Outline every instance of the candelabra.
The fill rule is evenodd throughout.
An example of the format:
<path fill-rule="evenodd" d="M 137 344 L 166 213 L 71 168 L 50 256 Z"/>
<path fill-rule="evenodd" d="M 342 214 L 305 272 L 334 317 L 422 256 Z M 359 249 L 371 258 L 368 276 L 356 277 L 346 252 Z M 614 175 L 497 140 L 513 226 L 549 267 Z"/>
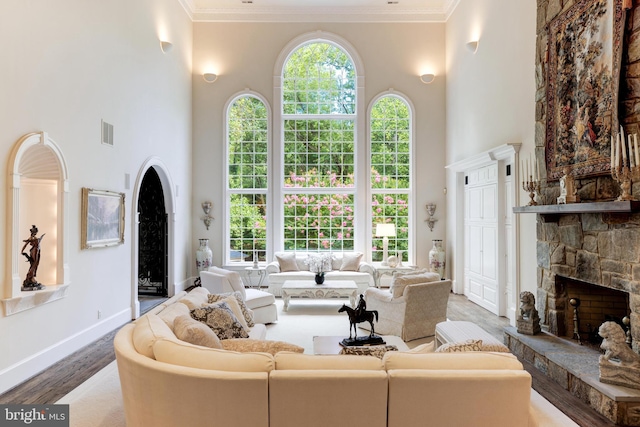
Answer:
<path fill-rule="evenodd" d="M 640 166 L 633 166 L 621 165 L 613 168 L 612 167 L 611 174 L 614 180 L 620 185 L 621 193 L 617 200 L 618 201 L 633 201 L 637 200 L 632 194 L 632 181 L 640 179 Z"/>
<path fill-rule="evenodd" d="M 529 180 L 523 180 L 523 190 L 529 193 L 530 200 L 527 206 L 535 206 L 539 204 L 535 200 L 536 193 L 540 192 L 540 180 L 534 180 L 532 176 L 529 174 Z"/>

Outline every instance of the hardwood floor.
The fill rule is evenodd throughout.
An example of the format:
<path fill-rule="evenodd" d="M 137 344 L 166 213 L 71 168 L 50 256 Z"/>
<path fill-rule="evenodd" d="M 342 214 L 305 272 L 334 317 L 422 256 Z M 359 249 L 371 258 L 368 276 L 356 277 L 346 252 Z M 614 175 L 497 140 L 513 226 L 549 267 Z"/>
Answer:
<path fill-rule="evenodd" d="M 57 363 L 51 367 L 0 396 L 0 404 L 18 403 L 29 404 L 45 404 L 54 403 L 115 359 L 113 347 L 113 339 L 117 331 L 113 331 L 98 340 Z M 530 364 L 524 363 L 526 369 L 532 376 L 534 389 L 578 424 L 585 427 L 610 427 L 615 425 L 598 414 L 584 403 L 570 394 L 552 381 Z M 448 305 L 448 316 L 450 320 L 466 320 L 474 322 L 502 341 L 503 337 L 503 328 L 508 325 L 508 319 L 496 316 L 473 303 L 469 302 L 465 296 L 452 294 Z M 147 303 L 144 308 L 149 309 L 154 303 Z"/>

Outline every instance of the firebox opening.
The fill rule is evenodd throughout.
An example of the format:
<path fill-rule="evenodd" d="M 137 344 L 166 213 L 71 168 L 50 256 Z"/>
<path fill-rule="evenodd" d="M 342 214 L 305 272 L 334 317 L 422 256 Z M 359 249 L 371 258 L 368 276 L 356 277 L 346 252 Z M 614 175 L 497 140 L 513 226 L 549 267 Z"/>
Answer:
<path fill-rule="evenodd" d="M 599 343 L 601 339 L 598 334 L 598 328 L 606 321 L 614 321 L 622 325 L 624 330 L 628 329 L 623 323 L 623 318 L 630 314 L 629 294 L 626 292 L 570 278 L 556 275 L 556 294 L 560 300 L 565 301 L 564 308 L 564 318 L 558 320 L 558 326 L 564 326 L 564 328 L 558 327 L 558 336 L 562 336 L 576 339 L 580 338 L 581 342 Z M 577 305 L 577 320 L 574 309 Z M 577 322 L 577 335 L 574 327 Z"/>

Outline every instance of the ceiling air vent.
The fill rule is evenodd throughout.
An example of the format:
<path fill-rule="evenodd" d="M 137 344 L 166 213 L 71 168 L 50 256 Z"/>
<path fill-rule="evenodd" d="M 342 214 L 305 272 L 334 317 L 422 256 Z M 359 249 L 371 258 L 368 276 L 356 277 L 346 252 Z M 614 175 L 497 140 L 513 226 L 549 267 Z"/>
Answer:
<path fill-rule="evenodd" d="M 113 133 L 114 129 L 113 125 L 108 123 L 103 120 L 101 121 L 102 125 L 102 130 L 101 143 L 107 145 L 112 146 L 114 145 L 113 140 Z"/>

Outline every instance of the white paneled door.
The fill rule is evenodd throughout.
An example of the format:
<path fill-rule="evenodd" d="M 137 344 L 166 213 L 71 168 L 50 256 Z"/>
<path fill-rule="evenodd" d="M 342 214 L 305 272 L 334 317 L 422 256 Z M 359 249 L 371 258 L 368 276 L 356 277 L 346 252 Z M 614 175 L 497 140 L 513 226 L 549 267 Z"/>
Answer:
<path fill-rule="evenodd" d="M 499 251 L 498 236 L 499 210 L 497 186 L 497 163 L 469 172 L 465 192 L 466 211 L 465 226 L 466 265 L 465 278 L 468 298 L 483 307 L 496 314 L 500 314 L 499 266 L 498 249 Z"/>

